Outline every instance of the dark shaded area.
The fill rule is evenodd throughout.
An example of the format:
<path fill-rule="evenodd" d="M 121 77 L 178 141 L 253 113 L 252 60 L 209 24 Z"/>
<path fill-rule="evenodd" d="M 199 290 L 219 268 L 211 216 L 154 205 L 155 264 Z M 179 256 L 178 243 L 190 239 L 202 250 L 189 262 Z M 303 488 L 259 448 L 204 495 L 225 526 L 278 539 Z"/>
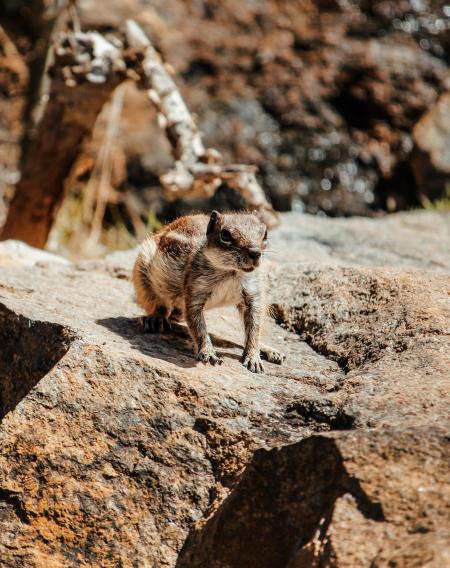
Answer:
<path fill-rule="evenodd" d="M 162 202 L 161 208 L 157 210 L 158 218 L 165 223 L 173 220 L 181 215 L 191 214 L 192 211 L 205 213 L 209 213 L 215 209 L 220 211 L 233 210 L 246 210 L 246 204 L 238 192 L 230 188 L 223 183 L 217 190 L 213 197 L 207 200 L 179 200 L 175 202 Z"/>
<path fill-rule="evenodd" d="M 145 331 L 142 325 L 141 318 L 114 317 L 98 320 L 96 323 L 108 329 L 127 340 L 132 346 L 135 349 L 146 355 L 169 362 L 183 368 L 189 368 L 197 366 L 201 364 L 192 353 L 191 342 L 187 329 L 182 325 L 176 323 L 172 323 L 172 329 L 163 333 L 149 333 Z M 243 348 L 233 342 L 218 337 L 210 333 L 211 340 L 216 347 L 223 348 Z M 228 353 L 224 356 L 231 358 L 239 358 L 236 354 Z"/>
<path fill-rule="evenodd" d="M 384 521 L 384 515 L 380 504 L 370 501 L 357 480 L 350 477 L 345 468 L 341 454 L 335 441 L 326 437 L 314 436 L 299 443 L 270 451 L 260 450 L 255 453 L 240 482 L 218 510 L 202 529 L 192 532 L 181 553 L 177 568 L 194 568 L 208 566 L 216 568 L 280 568 L 292 565 L 299 568 L 330 565 L 334 551 L 326 544 L 326 533 L 331 520 L 335 502 L 341 496 L 350 493 L 364 517 L 377 521 Z M 322 550 L 319 565 L 313 548 L 308 546 L 312 539 L 318 535 Z"/>
<path fill-rule="evenodd" d="M 302 400 L 295 403 L 286 408 L 285 417 L 291 421 L 295 421 L 300 426 L 310 426 L 317 430 L 348 430 L 354 428 L 355 417 L 349 414 L 342 408 L 338 407 L 328 400 L 319 400 Z"/>
<path fill-rule="evenodd" d="M 415 176 L 410 162 L 405 160 L 398 163 L 393 170 L 390 177 L 380 179 L 376 187 L 377 204 L 384 204 L 388 205 L 389 199 L 393 199 L 396 207 L 401 210 L 412 206 L 417 207 L 421 205 L 421 198 L 422 193 L 421 188 L 425 186 L 418 181 L 421 179 Z M 436 192 L 432 184 L 428 182 L 427 193 L 431 201 L 443 196 L 443 192 Z"/>
<path fill-rule="evenodd" d="M 294 331 L 299 334 L 300 338 L 304 341 L 318 354 L 331 360 L 336 362 L 344 373 L 347 373 L 349 369 L 348 365 L 349 361 L 347 356 L 343 356 L 339 350 L 335 349 L 324 341 L 321 335 L 322 327 L 321 322 L 307 316 L 300 307 L 294 307 L 281 305 L 275 303 L 270 306 L 270 312 L 278 325 Z"/>
<path fill-rule="evenodd" d="M 29 522 L 28 516 L 23 505 L 21 498 L 21 494 L 4 488 L 0 488 L 0 523 L 4 519 L 2 519 L 4 511 L 11 508 L 23 524 Z"/>
<path fill-rule="evenodd" d="M 71 337 L 64 326 L 56 324 L 31 320 L 16 314 L 0 304 L 0 343 L 1 347 L 0 368 L 0 420 L 19 403 L 40 380 L 53 368 L 69 349 Z"/>

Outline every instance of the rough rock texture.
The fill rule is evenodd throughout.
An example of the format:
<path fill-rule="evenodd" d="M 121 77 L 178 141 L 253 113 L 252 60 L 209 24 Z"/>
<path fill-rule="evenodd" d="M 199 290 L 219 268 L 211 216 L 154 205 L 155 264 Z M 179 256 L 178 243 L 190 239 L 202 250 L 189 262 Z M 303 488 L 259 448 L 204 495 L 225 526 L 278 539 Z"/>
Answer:
<path fill-rule="evenodd" d="M 330 436 L 316 435 L 296 444 L 266 452 L 261 450 L 257 452 L 238 486 L 202 530 L 191 537 L 178 565 L 182 567 L 262 567 L 313 568 L 327 566 L 363 567 L 400 566 L 440 567 L 448 565 L 450 558 L 448 531 L 448 504 L 441 499 L 448 496 L 448 441 L 442 431 L 430 429 L 425 430 L 407 429 L 394 431 L 350 432 Z"/>
<path fill-rule="evenodd" d="M 127 277 L 134 252 L 112 255 L 105 261 L 71 265 L 40 261 L 35 267 L 0 267 L 0 411 L 0 554 L 5 567 L 121 566 L 128 567 L 201 567 L 420 566 L 439 567 L 448 564 L 449 483 L 448 477 L 449 338 L 447 220 L 438 214 L 405 215 L 375 220 L 354 219 L 349 225 L 290 214 L 272 240 L 277 256 L 272 258 L 269 296 L 277 323 L 268 323 L 267 337 L 289 355 L 283 368 L 268 364 L 264 376 L 247 373 L 239 363 L 240 341 L 235 314 L 225 310 L 209 314 L 209 323 L 226 363 L 219 368 L 204 367 L 192 359 L 182 327 L 172 336 L 147 336 L 141 332 Z M 438 237 L 425 248 L 420 238 L 434 229 Z M 379 235 L 390 230 L 391 248 L 382 241 L 377 249 Z M 325 234 L 339 245 L 333 250 L 321 242 Z M 416 255 L 411 257 L 404 243 L 408 240 Z M 327 251 L 313 263 L 314 251 Z M 356 247 L 357 233 L 365 246 Z"/>
<path fill-rule="evenodd" d="M 412 134 L 414 126 L 448 86 L 448 69 L 450 24 L 448 7 L 444 1 L 326 0 L 203 1 L 157 0 L 114 0 L 102 6 L 87 0 L 80 0 L 81 16 L 86 26 L 105 28 L 120 26 L 125 17 L 135 16 L 179 75 L 180 86 L 190 108 L 197 113 L 208 144 L 218 147 L 229 160 L 259 164 L 264 185 L 277 209 L 288 209 L 303 202 L 309 212 L 321 210 L 333 215 L 367 213 L 374 204 L 396 209 L 418 202 L 418 195 L 436 197 L 435 186 L 429 176 L 414 177 L 412 165 L 414 142 Z M 151 145 L 137 153 L 144 165 L 150 161 L 145 155 L 160 152 L 158 136 Z M 135 140 L 139 124 L 146 129 L 145 120 L 134 123 L 128 135 Z M 135 181 L 142 187 L 149 186 L 148 174 Z M 142 116 L 149 112 L 142 102 Z M 440 171 L 434 160 L 433 171 Z"/>

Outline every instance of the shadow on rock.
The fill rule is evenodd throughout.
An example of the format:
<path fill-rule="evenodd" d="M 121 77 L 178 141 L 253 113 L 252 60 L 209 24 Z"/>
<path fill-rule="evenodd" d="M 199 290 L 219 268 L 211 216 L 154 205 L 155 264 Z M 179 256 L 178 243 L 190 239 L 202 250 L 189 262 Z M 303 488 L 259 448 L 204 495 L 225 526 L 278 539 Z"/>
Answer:
<path fill-rule="evenodd" d="M 17 405 L 58 362 L 65 354 L 69 348 L 71 340 L 70 334 L 65 327 L 54 323 L 37 321 L 26 318 L 11 311 L 4 306 L 0 305 L 0 343 L 1 347 L 0 368 L 0 421 L 4 418 L 7 413 L 14 409 Z"/>
<path fill-rule="evenodd" d="M 186 327 L 179 324 L 172 324 L 171 332 L 157 333 L 151 333 L 145 332 L 139 318 L 130 318 L 121 316 L 96 320 L 96 323 L 106 328 L 125 339 L 130 343 L 133 348 L 148 356 L 168 362 L 183 368 L 192 368 L 201 365 L 192 354 L 191 341 Z M 238 348 L 243 349 L 240 345 L 212 334 L 209 334 L 214 345 L 219 348 L 218 354 L 224 358 L 241 359 L 239 355 L 228 350 Z M 229 349 L 224 352 L 219 349 Z"/>
<path fill-rule="evenodd" d="M 344 494 L 349 494 L 364 517 L 376 522 L 385 520 L 380 503 L 372 503 L 356 480 L 348 475 L 336 440 L 320 436 L 314 436 L 297 444 L 269 451 L 259 450 L 246 470 L 240 482 L 205 525 L 193 531 L 186 542 L 176 568 L 198 568 L 206 566 L 217 568 L 259 568 L 316 566 L 317 546 L 321 549 L 321 565 L 328 565 L 325 560 L 332 558 L 333 552 L 327 538 L 327 531 L 331 521 L 336 501 Z"/>

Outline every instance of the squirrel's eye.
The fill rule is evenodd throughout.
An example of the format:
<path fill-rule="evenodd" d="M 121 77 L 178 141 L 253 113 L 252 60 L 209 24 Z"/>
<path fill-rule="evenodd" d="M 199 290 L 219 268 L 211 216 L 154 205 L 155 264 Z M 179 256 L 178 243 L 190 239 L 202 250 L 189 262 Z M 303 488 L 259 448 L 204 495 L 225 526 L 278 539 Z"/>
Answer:
<path fill-rule="evenodd" d="M 232 242 L 232 238 L 231 234 L 227 229 L 223 229 L 220 234 L 220 240 L 224 243 L 229 244 Z"/>
<path fill-rule="evenodd" d="M 263 240 L 267 240 L 268 236 L 268 232 L 266 227 L 265 232 L 263 238 Z"/>

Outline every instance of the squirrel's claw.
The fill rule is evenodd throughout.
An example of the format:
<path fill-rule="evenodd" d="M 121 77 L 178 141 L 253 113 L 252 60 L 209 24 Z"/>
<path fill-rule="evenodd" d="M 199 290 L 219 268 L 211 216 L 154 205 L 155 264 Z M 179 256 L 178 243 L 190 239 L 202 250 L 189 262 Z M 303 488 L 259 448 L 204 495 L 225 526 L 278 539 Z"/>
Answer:
<path fill-rule="evenodd" d="M 244 354 L 242 360 L 243 365 L 250 371 L 256 373 L 264 373 L 264 367 L 260 358 L 259 353 L 251 356 Z"/>
<path fill-rule="evenodd" d="M 161 316 L 145 316 L 141 318 L 143 328 L 145 333 L 164 333 L 164 331 L 170 331 L 172 328 L 170 321 L 166 318 Z"/>
<path fill-rule="evenodd" d="M 197 356 L 198 360 L 206 364 L 217 365 L 215 364 L 220 365 L 223 363 L 223 359 L 217 356 L 214 350 L 203 350 L 199 352 Z"/>
<path fill-rule="evenodd" d="M 261 347 L 261 357 L 271 363 L 282 365 L 286 358 L 285 354 L 275 349 L 271 348 Z"/>

